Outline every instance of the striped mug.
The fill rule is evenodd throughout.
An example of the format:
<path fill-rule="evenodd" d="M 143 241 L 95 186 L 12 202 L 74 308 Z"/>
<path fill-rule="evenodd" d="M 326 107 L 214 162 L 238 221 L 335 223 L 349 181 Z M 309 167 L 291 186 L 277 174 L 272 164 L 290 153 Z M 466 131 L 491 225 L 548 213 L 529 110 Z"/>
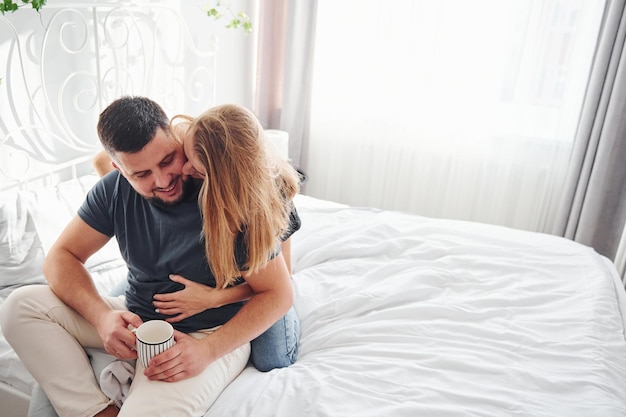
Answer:
<path fill-rule="evenodd" d="M 136 337 L 136 348 L 139 359 L 144 368 L 147 368 L 150 361 L 153 357 L 168 349 L 174 345 L 173 328 L 171 324 L 162 320 L 151 320 L 145 322 L 140 326 L 134 330 Z"/>

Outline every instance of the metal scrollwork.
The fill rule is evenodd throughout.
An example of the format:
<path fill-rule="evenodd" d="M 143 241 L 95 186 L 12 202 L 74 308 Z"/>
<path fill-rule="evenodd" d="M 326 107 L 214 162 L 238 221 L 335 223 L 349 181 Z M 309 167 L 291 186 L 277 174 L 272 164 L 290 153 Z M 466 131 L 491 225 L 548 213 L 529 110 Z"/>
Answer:
<path fill-rule="evenodd" d="M 0 16 L 0 146 L 0 185 L 35 174 L 49 166 L 63 164 L 92 155 L 100 148 L 95 131 L 98 115 L 111 101 L 123 95 L 146 95 L 161 103 L 168 113 L 196 114 L 213 104 L 215 91 L 215 43 L 201 50 L 193 42 L 185 21 L 171 4 L 162 1 L 131 3 L 122 1 L 99 3 L 77 2 L 49 3 L 38 13 L 28 10 L 9 16 Z"/>

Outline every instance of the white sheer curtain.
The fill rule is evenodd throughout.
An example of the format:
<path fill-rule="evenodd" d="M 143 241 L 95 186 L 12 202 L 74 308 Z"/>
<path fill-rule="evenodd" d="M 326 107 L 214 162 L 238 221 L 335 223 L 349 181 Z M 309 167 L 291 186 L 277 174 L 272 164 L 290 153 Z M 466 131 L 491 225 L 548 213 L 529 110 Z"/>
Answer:
<path fill-rule="evenodd" d="M 309 176 L 305 193 L 351 204 L 410 211 L 429 216 L 481 221 L 531 230 L 548 231 L 553 227 L 555 211 L 563 186 L 603 12 L 605 1 L 573 0 L 389 0 L 385 2 L 369 0 L 318 0 L 310 131 L 301 165 Z"/>

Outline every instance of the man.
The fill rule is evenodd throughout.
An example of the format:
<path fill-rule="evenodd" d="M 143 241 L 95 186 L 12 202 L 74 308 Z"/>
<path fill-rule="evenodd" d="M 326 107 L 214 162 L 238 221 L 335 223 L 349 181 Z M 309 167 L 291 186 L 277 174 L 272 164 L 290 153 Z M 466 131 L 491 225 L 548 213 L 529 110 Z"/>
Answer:
<path fill-rule="evenodd" d="M 85 354 L 83 347 L 101 348 L 121 359 L 136 358 L 135 337 L 128 327 L 137 327 L 145 320 L 167 318 L 154 310 L 153 295 L 178 291 L 182 286 L 168 278 L 173 272 L 201 284 L 215 285 L 208 264 L 196 262 L 204 256 L 204 242 L 200 235 L 201 221 L 197 201 L 198 183 L 183 177 L 182 170 L 185 159 L 181 145 L 171 133 L 167 116 L 156 103 L 141 97 L 127 97 L 114 101 L 100 116 L 98 132 L 118 172 L 106 175 L 89 193 L 83 205 L 52 247 L 45 261 L 44 270 L 49 286 L 30 286 L 14 291 L 2 306 L 0 322 L 6 337 L 31 373 L 43 388 L 60 416 L 141 416 L 202 415 L 223 389 L 246 365 L 250 349 L 249 342 L 265 331 L 288 311 L 293 301 L 290 276 L 281 253 L 277 254 L 261 272 L 243 277 L 254 294 L 246 303 L 235 303 L 207 310 L 176 323 L 175 346 L 156 357 L 145 370 L 138 364 L 130 393 L 120 411 L 101 392 Z M 123 256 L 129 267 L 129 288 L 126 293 L 126 305 L 121 298 L 107 298 L 99 295 L 84 265 L 86 260 L 112 237 L 116 237 Z"/>

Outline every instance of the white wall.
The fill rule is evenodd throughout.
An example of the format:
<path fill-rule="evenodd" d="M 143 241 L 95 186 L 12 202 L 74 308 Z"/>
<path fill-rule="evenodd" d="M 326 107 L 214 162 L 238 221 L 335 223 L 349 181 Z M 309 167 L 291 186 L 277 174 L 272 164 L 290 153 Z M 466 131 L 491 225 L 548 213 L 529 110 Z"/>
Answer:
<path fill-rule="evenodd" d="M 181 12 L 183 16 L 189 23 L 194 42 L 202 42 L 212 35 L 217 36 L 217 75 L 216 104 L 231 103 L 237 104 L 251 108 L 252 100 L 254 65 L 253 58 L 254 34 L 245 35 L 242 29 L 228 29 L 224 27 L 227 23 L 226 17 L 216 21 L 206 15 L 202 6 L 206 2 L 181 0 Z M 255 0 L 232 0 L 228 2 L 232 11 L 236 13 L 242 11 L 254 19 Z M 215 4 L 214 0 L 208 4 Z"/>

